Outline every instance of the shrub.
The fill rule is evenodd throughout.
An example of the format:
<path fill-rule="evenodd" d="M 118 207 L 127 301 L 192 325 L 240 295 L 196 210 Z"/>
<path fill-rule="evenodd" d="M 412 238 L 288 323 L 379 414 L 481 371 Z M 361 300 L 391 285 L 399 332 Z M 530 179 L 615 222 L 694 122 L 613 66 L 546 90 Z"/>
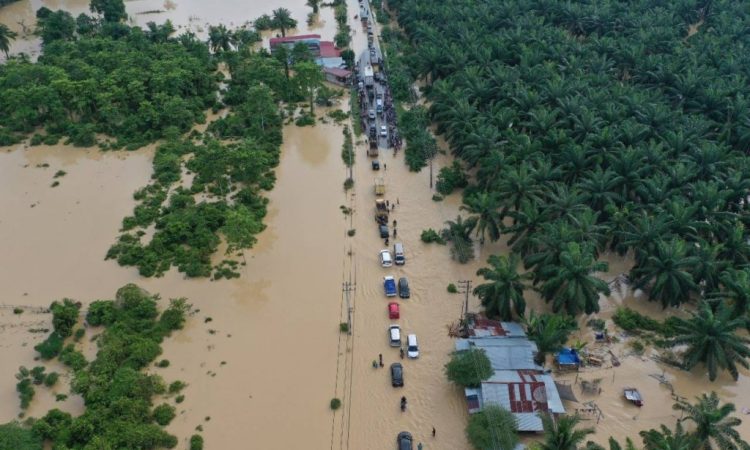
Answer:
<path fill-rule="evenodd" d="M 86 316 L 86 320 L 90 326 L 94 326 L 109 325 L 114 322 L 115 316 L 115 311 L 114 302 L 110 300 L 98 300 L 91 303 L 89 306 L 88 312 Z"/>
<path fill-rule="evenodd" d="M 589 327 L 596 331 L 602 331 L 606 328 L 606 323 L 603 319 L 591 319 L 585 324 Z"/>
<path fill-rule="evenodd" d="M 180 392 L 183 389 L 187 386 L 184 382 L 178 380 L 173 382 L 169 385 L 168 391 L 172 394 Z"/>
<path fill-rule="evenodd" d="M 438 194 L 434 194 L 432 197 L 432 200 L 436 202 L 443 201 L 444 199 L 444 197 Z"/>
<path fill-rule="evenodd" d="M 626 331 L 635 332 L 643 331 L 660 332 L 662 328 L 661 323 L 658 321 L 643 315 L 629 308 L 618 308 L 612 318 L 613 322 L 618 326 Z"/>
<path fill-rule="evenodd" d="M 155 365 L 160 368 L 165 368 L 169 366 L 170 365 L 170 361 L 166 359 L 162 359 Z"/>
<path fill-rule="evenodd" d="M 454 283 L 450 283 L 447 287 L 447 291 L 452 294 L 458 293 L 458 291 L 457 287 Z"/>
<path fill-rule="evenodd" d="M 162 426 L 168 425 L 173 419 L 176 415 L 174 407 L 165 403 L 160 405 L 155 408 L 152 415 L 156 423 Z"/>
<path fill-rule="evenodd" d="M 88 363 L 85 357 L 81 352 L 76 350 L 74 344 L 67 344 L 60 354 L 59 359 L 62 363 L 76 371 L 83 369 Z"/>
<path fill-rule="evenodd" d="M 336 410 L 340 408 L 342 403 L 340 399 L 336 398 L 332 398 L 330 402 L 330 408 L 335 411 Z"/>
<path fill-rule="evenodd" d="M 629 341 L 629 345 L 634 352 L 639 355 L 643 354 L 645 350 L 645 347 L 643 343 L 639 340 L 634 340 L 630 342 Z"/>
<path fill-rule="evenodd" d="M 74 340 L 77 342 L 81 340 L 85 335 L 85 331 L 83 328 L 79 328 L 75 331 L 74 336 Z"/>
<path fill-rule="evenodd" d="M 21 308 L 16 307 L 16 308 L 13 309 L 13 314 L 19 315 L 23 313 L 25 311 Z"/>
<path fill-rule="evenodd" d="M 296 125 L 301 127 L 306 126 L 314 126 L 315 124 L 315 117 L 307 113 L 305 113 L 301 115 L 294 121 Z"/>
<path fill-rule="evenodd" d="M 442 238 L 438 232 L 431 228 L 423 230 L 420 237 L 423 243 L 437 243 L 442 245 L 446 245 L 446 241 Z"/>
<path fill-rule="evenodd" d="M 59 374 L 56 372 L 49 372 L 44 379 L 44 382 L 45 386 L 50 387 L 54 386 L 57 382 L 59 378 Z"/>
<path fill-rule="evenodd" d="M 349 329 L 349 327 L 348 323 L 344 322 L 341 322 L 339 326 L 340 332 L 344 333 L 348 333 Z"/>
<path fill-rule="evenodd" d="M 345 191 L 347 191 L 352 188 L 353 188 L 354 184 L 354 180 L 351 178 L 347 178 L 343 184 Z"/>
<path fill-rule="evenodd" d="M 28 378 L 24 378 L 16 385 L 16 389 L 19 394 L 20 400 L 20 405 L 21 409 L 27 409 L 30 403 L 34 396 L 35 391 L 32 385 L 32 381 Z"/>
<path fill-rule="evenodd" d="M 63 338 L 56 330 L 48 336 L 46 340 L 36 345 L 34 349 L 40 353 L 42 359 L 47 360 L 51 359 L 55 357 L 59 354 L 63 347 Z"/>
<path fill-rule="evenodd" d="M 451 166 L 441 168 L 437 177 L 436 190 L 443 195 L 451 194 L 455 189 L 468 187 L 468 180 L 460 162 L 454 161 Z"/>
<path fill-rule="evenodd" d="M 51 304 L 50 309 L 53 315 L 52 323 L 55 330 L 58 333 L 64 338 L 70 336 L 73 328 L 77 322 L 78 318 L 78 313 L 80 306 L 71 300 L 66 298 L 61 303 L 56 301 Z"/>
<path fill-rule="evenodd" d="M 181 395 L 183 394 L 179 395 L 175 398 L 175 402 L 178 403 L 178 404 L 183 402 L 185 398 L 185 395 Z"/>
<path fill-rule="evenodd" d="M 203 450 L 204 441 L 202 437 L 202 436 L 196 434 L 191 436 L 190 441 L 190 450 Z"/>
<path fill-rule="evenodd" d="M 59 402 L 67 400 L 68 396 L 69 395 L 63 394 L 56 394 L 55 397 L 56 402 Z"/>
<path fill-rule="evenodd" d="M 351 237 L 355 236 L 356 232 L 356 230 L 354 229 L 350 229 L 347 231 L 347 235 L 350 237 Z"/>
<path fill-rule="evenodd" d="M 59 170 L 54 174 L 53 178 L 57 178 L 65 176 L 68 173 L 63 170 Z"/>
<path fill-rule="evenodd" d="M 37 385 L 41 385 L 45 380 L 45 372 L 46 368 L 43 366 L 35 366 L 30 372 L 30 374 L 33 384 Z"/>

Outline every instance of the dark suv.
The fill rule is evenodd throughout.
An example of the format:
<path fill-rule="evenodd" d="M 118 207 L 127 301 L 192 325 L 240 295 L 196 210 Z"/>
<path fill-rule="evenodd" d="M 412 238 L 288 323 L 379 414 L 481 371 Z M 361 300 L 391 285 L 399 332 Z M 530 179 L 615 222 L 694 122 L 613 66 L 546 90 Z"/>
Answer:
<path fill-rule="evenodd" d="M 393 363 L 390 367 L 391 381 L 393 387 L 404 387 L 403 370 L 403 366 L 399 363 Z"/>
<path fill-rule="evenodd" d="M 397 450 L 413 450 L 412 443 L 413 439 L 411 434 L 405 431 L 398 434 L 397 439 Z"/>
<path fill-rule="evenodd" d="M 398 293 L 400 298 L 407 299 L 405 298 L 410 298 L 410 290 L 407 278 L 403 277 L 398 279 Z"/>

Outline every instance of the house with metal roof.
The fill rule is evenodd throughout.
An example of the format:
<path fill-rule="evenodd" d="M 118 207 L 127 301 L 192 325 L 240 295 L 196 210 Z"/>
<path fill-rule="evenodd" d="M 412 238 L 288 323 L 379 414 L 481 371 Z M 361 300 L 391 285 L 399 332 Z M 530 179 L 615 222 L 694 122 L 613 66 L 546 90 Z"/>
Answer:
<path fill-rule="evenodd" d="M 553 378 L 544 368 L 534 362 L 534 357 L 538 349 L 535 343 L 527 338 L 520 324 L 475 320 L 471 325 L 467 333 L 470 337 L 457 340 L 455 346 L 457 351 L 468 350 L 474 348 L 483 350 L 490 361 L 494 374 L 477 388 L 466 388 L 465 392 L 469 414 L 481 411 L 485 405 L 495 405 L 500 406 L 513 413 L 516 418 L 519 431 L 533 432 L 544 431 L 539 413 L 560 414 L 565 412 L 564 407 Z"/>

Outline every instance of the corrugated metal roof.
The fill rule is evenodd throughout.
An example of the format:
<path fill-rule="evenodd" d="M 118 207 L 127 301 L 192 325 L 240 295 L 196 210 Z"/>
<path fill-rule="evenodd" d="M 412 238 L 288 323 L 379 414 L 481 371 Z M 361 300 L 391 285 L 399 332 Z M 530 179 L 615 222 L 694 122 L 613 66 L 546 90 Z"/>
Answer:
<path fill-rule="evenodd" d="M 535 413 L 516 413 L 515 415 L 517 422 L 517 427 L 518 431 L 525 431 L 534 432 L 543 431 L 543 427 L 541 418 Z"/>
<path fill-rule="evenodd" d="M 494 338 L 477 338 L 461 339 L 457 340 L 455 346 L 457 350 L 466 350 L 473 347 L 484 349 L 489 359 L 494 370 L 542 370 L 542 367 L 536 364 L 533 359 L 534 354 L 537 350 L 536 344 L 524 338 L 515 338 L 511 339 L 496 337 Z"/>

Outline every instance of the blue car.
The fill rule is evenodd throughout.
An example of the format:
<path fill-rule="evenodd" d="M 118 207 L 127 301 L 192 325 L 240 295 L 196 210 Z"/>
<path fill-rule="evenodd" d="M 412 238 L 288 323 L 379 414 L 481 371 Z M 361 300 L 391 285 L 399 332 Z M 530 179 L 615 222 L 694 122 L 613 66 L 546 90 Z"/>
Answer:
<path fill-rule="evenodd" d="M 386 297 L 396 297 L 397 293 L 396 283 L 394 277 L 390 276 L 384 276 L 384 289 Z"/>

